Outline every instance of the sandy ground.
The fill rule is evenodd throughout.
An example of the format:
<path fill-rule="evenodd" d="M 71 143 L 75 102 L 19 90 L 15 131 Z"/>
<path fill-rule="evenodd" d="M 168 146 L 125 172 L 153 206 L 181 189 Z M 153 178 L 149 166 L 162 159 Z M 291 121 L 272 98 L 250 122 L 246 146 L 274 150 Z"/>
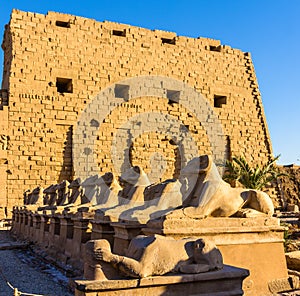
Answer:
<path fill-rule="evenodd" d="M 33 255 L 29 250 L 19 249 L 14 249 L 10 250 L 6 249 L 0 249 L 0 296 L 7 296 L 14 295 L 14 290 L 6 283 L 8 282 L 12 287 L 17 288 L 19 292 L 21 292 L 36 295 L 61 296 L 70 296 L 75 295 L 68 290 L 68 280 L 62 273 L 52 266 L 42 261 Z M 0 230 L 0 247 L 14 241 L 7 230 Z"/>

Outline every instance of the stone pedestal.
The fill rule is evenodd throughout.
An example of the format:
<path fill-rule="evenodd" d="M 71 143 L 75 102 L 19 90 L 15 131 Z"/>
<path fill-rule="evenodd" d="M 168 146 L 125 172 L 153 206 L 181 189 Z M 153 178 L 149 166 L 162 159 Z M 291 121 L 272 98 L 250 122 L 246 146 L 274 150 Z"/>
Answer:
<path fill-rule="evenodd" d="M 59 252 L 60 244 L 60 220 L 51 210 L 51 214 L 49 214 L 49 230 L 47 239 L 48 243 L 48 247 L 47 252 L 51 257 L 55 258 Z"/>
<path fill-rule="evenodd" d="M 39 236 L 41 225 L 41 216 L 38 214 L 34 213 L 32 214 L 33 218 L 33 227 L 32 236 L 32 240 L 34 243 L 38 242 Z"/>
<path fill-rule="evenodd" d="M 25 209 L 23 213 L 24 217 L 24 225 L 23 223 L 24 227 L 23 230 L 22 235 L 24 239 L 28 239 L 29 235 L 30 227 L 30 216 L 29 214 Z"/>
<path fill-rule="evenodd" d="M 151 277 L 139 279 L 125 279 L 117 280 L 95 281 L 87 281 L 79 280 L 75 281 L 76 288 L 75 291 L 75 296 L 101 296 L 120 295 L 124 296 L 139 295 L 155 296 L 158 295 L 180 296 L 185 295 L 221 296 L 228 295 L 243 295 L 242 284 L 243 280 L 250 274 L 247 270 L 230 266 L 225 266 L 222 270 L 197 274 L 179 274 Z"/>
<path fill-rule="evenodd" d="M 111 225 L 111 222 L 107 220 L 103 220 L 103 214 L 100 215 L 95 212 L 95 215 L 93 220 L 91 220 L 92 228 L 91 238 L 92 240 L 99 239 L 104 239 L 108 240 L 111 246 L 113 246 L 114 238 L 114 229 Z"/>
<path fill-rule="evenodd" d="M 28 219 L 24 211 L 22 211 L 24 210 L 20 211 L 20 223 L 19 232 L 18 236 L 22 239 L 26 239 L 25 232 L 27 221 Z"/>
<path fill-rule="evenodd" d="M 73 243 L 74 228 L 74 224 L 72 220 L 68 215 L 58 214 L 56 216 L 60 221 L 60 227 L 59 236 L 57 240 L 58 245 L 56 246 L 58 251 L 57 257 L 59 261 L 63 262 L 65 265 L 71 256 Z"/>
<path fill-rule="evenodd" d="M 28 224 L 27 229 L 28 227 L 27 239 L 30 239 L 28 240 L 33 241 L 33 238 L 35 229 L 34 224 L 34 220 L 33 213 L 29 211 L 27 211 L 28 220 Z"/>
<path fill-rule="evenodd" d="M 65 248 L 66 241 L 69 239 L 73 239 L 74 231 L 73 227 L 74 225 L 74 224 L 70 217 L 67 217 L 62 215 L 58 215 L 58 217 L 60 220 L 60 230 L 59 247 L 61 252 L 64 252 Z"/>
<path fill-rule="evenodd" d="M 113 253 L 120 255 L 126 255 L 126 251 L 128 247 L 131 240 L 142 233 L 142 228 L 146 225 L 133 222 L 132 223 L 118 222 L 112 222 L 111 225 L 113 227 L 115 235 L 114 234 Z"/>
<path fill-rule="evenodd" d="M 41 215 L 40 213 L 41 221 L 41 225 L 39 231 L 38 240 L 38 244 L 43 248 L 47 248 L 49 243 L 49 239 L 50 223 L 50 216 L 46 213 L 42 213 Z"/>
<path fill-rule="evenodd" d="M 199 237 L 208 239 L 217 245 L 223 255 L 224 263 L 250 270 L 250 276 L 244 281 L 243 288 L 246 295 L 266 295 L 271 294 L 269 290 L 269 284 L 272 280 L 277 279 L 288 278 L 287 268 L 284 254 L 283 237 L 284 228 L 280 226 L 277 218 L 262 217 L 256 218 L 213 218 L 201 219 L 177 218 L 167 216 L 158 220 L 149 221 L 143 231 L 146 235 L 157 234 L 168 236 L 179 239 L 185 237 Z"/>
<path fill-rule="evenodd" d="M 18 207 L 14 207 L 13 211 L 12 222 L 12 228 L 11 230 L 13 234 L 19 237 L 20 233 L 21 223 L 21 216 L 20 211 Z"/>
<path fill-rule="evenodd" d="M 72 219 L 74 231 L 72 240 L 71 241 L 70 257 L 70 261 L 69 263 L 77 269 L 79 270 L 83 270 L 83 266 L 82 255 L 83 247 L 86 242 L 91 239 L 91 225 L 90 221 L 92 220 L 94 216 L 94 212 L 78 212 Z"/>

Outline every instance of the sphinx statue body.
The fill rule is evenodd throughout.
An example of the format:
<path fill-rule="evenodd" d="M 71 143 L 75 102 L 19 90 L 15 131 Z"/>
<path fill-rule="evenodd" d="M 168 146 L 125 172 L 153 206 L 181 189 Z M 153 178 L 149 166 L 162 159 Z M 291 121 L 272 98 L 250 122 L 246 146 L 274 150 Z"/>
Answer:
<path fill-rule="evenodd" d="M 98 204 L 94 203 L 93 207 L 100 215 L 108 217 L 110 221 L 117 221 L 121 220 L 130 221 L 135 221 L 144 224 L 148 221 L 165 215 L 182 216 L 193 218 L 218 217 L 228 217 L 234 215 L 245 217 L 251 217 L 265 215 L 272 216 L 274 212 L 274 207 L 271 199 L 265 192 L 257 190 L 242 188 L 233 188 L 222 179 L 215 164 L 210 155 L 202 155 L 192 159 L 181 171 L 179 178 L 176 180 L 169 180 L 156 184 L 151 184 L 147 176 L 142 169 L 136 166 L 129 169 L 123 173 L 120 179 L 123 187 L 119 186 L 115 186 L 116 190 L 107 189 L 104 200 L 102 195 L 97 198 Z M 118 183 L 115 179 L 114 183 Z"/>
<path fill-rule="evenodd" d="M 200 219 L 208 217 L 229 217 L 241 213 L 247 217 L 260 216 L 273 216 L 274 208 L 271 198 L 263 191 L 241 188 L 233 188 L 221 178 L 216 166 L 209 155 L 202 155 L 192 159 L 182 170 L 179 179 L 140 187 L 143 191 L 144 203 L 130 209 L 131 217 L 148 220 L 157 217 L 156 213 L 161 216 L 167 216 L 171 219 L 176 218 Z M 111 279 L 120 274 L 135 278 L 140 278 L 158 275 L 163 275 L 171 272 L 180 273 L 198 273 L 221 269 L 223 265 L 222 255 L 216 246 L 205 239 L 195 238 L 175 239 L 158 235 L 146 236 L 142 235 L 132 239 L 124 256 L 112 253 L 109 242 L 103 239 L 90 241 L 86 244 L 85 279 Z M 117 217 L 126 217 L 126 212 L 121 212 L 128 207 L 120 206 L 106 212 L 106 214 L 112 214 L 116 211 L 121 210 Z M 139 190 L 139 202 L 142 195 Z M 172 207 L 173 198 L 175 202 Z"/>
<path fill-rule="evenodd" d="M 136 193 L 137 198 L 130 199 L 126 205 L 117 206 L 110 209 L 101 209 L 106 215 L 114 217 L 115 220 L 133 220 L 142 223 L 147 223 L 147 221 L 166 215 L 177 216 L 186 216 L 190 218 L 221 217 L 228 217 L 235 215 L 242 217 L 268 216 L 272 216 L 274 212 L 274 208 L 272 200 L 265 192 L 258 190 L 243 188 L 234 188 L 224 181 L 218 171 L 217 167 L 209 155 L 202 155 L 192 159 L 181 171 L 179 178 L 176 180 L 167 180 L 158 184 L 149 184 L 148 180 L 141 169 L 136 170 L 140 173 L 133 176 L 130 170 L 124 173 L 124 178 L 130 176 L 134 185 L 129 186 L 130 190 Z"/>
<path fill-rule="evenodd" d="M 136 278 L 142 278 L 157 275 L 163 275 L 170 272 L 181 273 L 199 273 L 206 272 L 223 268 L 223 261 L 222 256 L 218 248 L 213 244 L 203 239 L 195 239 L 191 238 L 176 240 L 172 238 L 168 238 L 158 235 L 148 236 L 140 235 L 133 239 L 128 247 L 126 256 L 120 256 L 112 253 L 108 241 L 104 240 L 95 240 L 87 242 L 85 249 L 85 278 L 90 279 L 112 279 L 113 275 L 119 273 L 125 276 Z M 102 273 L 98 273 L 95 277 L 95 273 L 90 270 L 98 264 L 102 266 Z"/>
<path fill-rule="evenodd" d="M 222 180 L 217 168 L 210 155 L 202 155 L 192 159 L 181 171 L 178 179 L 167 180 L 157 184 L 151 184 L 145 172 L 138 166 L 130 168 L 121 175 L 120 184 L 112 173 L 107 173 L 102 176 L 95 175 L 88 178 L 81 183 L 77 180 L 73 181 L 70 185 L 65 181 L 59 184 L 49 186 L 44 190 L 38 188 L 32 193 L 26 194 L 24 202 L 28 209 L 34 208 L 62 210 L 73 213 L 86 210 L 98 212 L 98 216 L 109 217 L 109 221 L 135 221 L 144 224 L 151 220 L 166 215 L 177 216 L 186 216 L 192 218 L 219 217 L 228 217 L 234 215 L 245 217 L 250 217 L 264 215 L 273 216 L 274 208 L 271 198 L 264 191 L 242 188 L 232 188 L 229 184 Z M 43 194 L 45 207 L 41 206 Z"/>
<path fill-rule="evenodd" d="M 274 207 L 271 198 L 264 192 L 259 190 L 240 188 L 233 188 L 221 178 L 216 166 L 213 162 L 211 156 L 207 155 L 202 155 L 191 160 L 184 169 L 194 175 L 192 188 L 189 188 L 189 181 L 193 178 L 186 178 L 187 187 L 186 192 L 190 192 L 184 201 L 183 208 L 173 212 L 172 214 L 175 215 L 181 212 L 186 216 L 193 218 L 216 217 L 228 217 L 237 214 L 247 216 L 258 216 L 263 215 L 272 216 L 274 213 Z"/>

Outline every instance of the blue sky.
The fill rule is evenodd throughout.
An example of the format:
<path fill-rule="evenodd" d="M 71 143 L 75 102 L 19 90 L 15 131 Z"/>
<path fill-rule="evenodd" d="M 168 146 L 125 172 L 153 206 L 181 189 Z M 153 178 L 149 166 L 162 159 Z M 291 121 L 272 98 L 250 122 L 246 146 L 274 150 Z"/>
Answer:
<path fill-rule="evenodd" d="M 82 16 L 95 19 L 99 21 L 107 20 L 139 26 L 151 29 L 158 29 L 176 32 L 179 35 L 194 37 L 208 37 L 220 40 L 222 44 L 228 45 L 251 53 L 256 72 L 272 142 L 274 155 L 282 154 L 279 163 L 284 164 L 294 163 L 300 165 L 300 90 L 300 60 L 299 56 L 300 40 L 300 0 L 253 0 L 249 1 L 239 0 L 190 0 L 153 0 L 149 1 L 89 0 L 82 1 L 74 0 L 53 1 L 43 0 L 38 1 L 20 0 L 4 1 L 0 5 L 0 31 L 3 36 L 4 27 L 9 21 L 10 11 L 14 8 L 26 11 L 45 13 L 50 10 Z M 0 82 L 2 79 L 3 53 L 1 49 L 0 58 Z"/>

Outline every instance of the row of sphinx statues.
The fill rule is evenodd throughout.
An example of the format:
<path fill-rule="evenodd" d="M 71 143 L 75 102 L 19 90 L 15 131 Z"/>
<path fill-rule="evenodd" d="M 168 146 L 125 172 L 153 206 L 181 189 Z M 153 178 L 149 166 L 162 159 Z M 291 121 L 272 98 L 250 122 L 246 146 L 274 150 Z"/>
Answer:
<path fill-rule="evenodd" d="M 141 223 L 166 215 L 172 215 L 178 217 L 198 218 L 213 217 L 229 217 L 233 215 L 244 217 L 263 215 L 273 216 L 274 208 L 271 198 L 263 191 L 241 188 L 233 188 L 222 179 L 215 164 L 210 155 L 202 155 L 193 159 L 182 169 L 178 179 L 172 179 L 159 183 L 151 184 L 145 172 L 138 166 L 132 167 L 123 173 L 118 179 L 110 172 L 103 175 L 95 175 L 82 180 L 78 178 L 70 183 L 66 181 L 45 188 L 39 187 L 24 193 L 24 207 L 30 210 L 52 210 L 70 212 L 87 211 L 96 211 L 111 221 L 137 221 Z"/>
<path fill-rule="evenodd" d="M 119 221 L 133 223 L 145 224 L 150 220 L 166 216 L 176 219 L 199 219 L 209 217 L 224 217 L 237 216 L 241 217 L 266 216 L 273 216 L 274 208 L 271 198 L 263 191 L 241 188 L 233 188 L 223 180 L 217 168 L 210 155 L 201 155 L 194 158 L 182 169 L 178 178 L 169 180 L 159 183 L 151 184 L 146 173 L 139 166 L 131 167 L 118 178 L 111 172 L 101 175 L 95 175 L 82 180 L 78 178 L 71 182 L 65 181 L 45 188 L 39 187 L 24 193 L 24 209 L 35 212 L 50 210 L 56 213 L 76 214 L 80 212 L 92 212 L 95 217 L 101 221 L 115 222 Z M 121 275 L 137 278 L 141 278 L 153 275 L 163 275 L 170 272 L 189 273 L 198 273 L 222 269 L 223 265 L 222 255 L 216 246 L 207 239 L 198 238 L 176 239 L 155 234 L 151 236 L 140 235 L 132 239 L 124 255 L 112 253 L 109 241 L 104 239 L 90 240 L 85 244 L 84 277 L 91 280 L 104 280 L 117 278 Z"/>

